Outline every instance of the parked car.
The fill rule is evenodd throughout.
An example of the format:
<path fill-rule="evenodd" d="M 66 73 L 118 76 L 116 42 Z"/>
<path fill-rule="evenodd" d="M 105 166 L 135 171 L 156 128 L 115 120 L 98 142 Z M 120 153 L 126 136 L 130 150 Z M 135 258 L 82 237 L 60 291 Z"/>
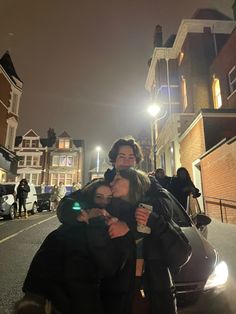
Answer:
<path fill-rule="evenodd" d="M 51 199 L 50 201 L 51 195 L 51 193 L 39 193 L 38 195 L 37 193 L 38 203 L 38 212 L 41 212 L 45 210 L 50 211 L 51 203 Z"/>
<path fill-rule="evenodd" d="M 17 216 L 18 208 L 18 203 L 16 199 L 16 192 L 18 184 L 19 183 L 5 183 L 1 185 L 4 185 L 6 192 L 4 196 L 3 194 L 2 200 L 2 204 L 0 212 L 0 216 L 1 216 L 7 219 L 13 219 Z M 30 191 L 26 200 L 26 208 L 28 213 L 35 214 L 37 211 L 37 206 L 38 208 L 37 201 L 37 196 L 36 192 L 35 187 L 32 183 L 29 183 L 30 189 Z"/>
<path fill-rule="evenodd" d="M 228 274 L 228 268 L 226 263 L 222 261 L 217 251 L 206 239 L 207 231 L 207 226 L 211 221 L 211 219 L 199 210 L 197 205 L 192 207 L 192 210 L 189 209 L 190 217 L 183 207 L 179 204 L 172 213 L 172 219 L 179 225 L 186 236 L 187 237 L 192 248 L 192 254 L 189 260 L 181 269 L 179 273 L 172 274 L 173 280 L 175 282 L 178 306 L 184 306 L 195 303 L 199 298 L 201 296 L 206 294 L 211 295 L 223 291 L 227 282 Z M 137 291 L 137 304 L 136 308 L 138 309 L 138 305 L 140 302 L 142 291 Z M 142 311 L 137 310 L 138 313 L 146 314 L 146 310 Z"/>

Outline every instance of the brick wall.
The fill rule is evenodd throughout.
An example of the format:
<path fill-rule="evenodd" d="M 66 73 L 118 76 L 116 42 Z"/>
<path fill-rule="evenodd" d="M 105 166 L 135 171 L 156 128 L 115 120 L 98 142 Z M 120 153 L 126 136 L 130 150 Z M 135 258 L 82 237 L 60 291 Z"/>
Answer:
<path fill-rule="evenodd" d="M 236 93 L 234 93 L 231 97 L 227 99 L 230 93 L 229 90 L 228 77 L 228 73 L 236 63 L 236 48 L 235 50 L 236 42 L 236 30 L 234 30 L 230 37 L 228 41 L 219 53 L 219 54 L 214 61 L 210 68 L 210 70 L 211 78 L 214 74 L 220 81 L 221 92 L 222 100 L 222 107 L 225 108 L 236 108 Z"/>
<path fill-rule="evenodd" d="M 189 172 L 191 177 L 193 177 L 192 168 L 192 162 L 199 158 L 205 151 L 205 146 L 204 133 L 203 122 L 202 117 L 194 126 L 185 137 L 181 140 L 180 145 L 180 161 L 182 166 L 186 168 Z"/>
<path fill-rule="evenodd" d="M 228 141 L 204 157 L 201 161 L 201 170 L 203 187 L 205 196 L 210 196 L 216 198 L 220 198 L 224 199 L 233 200 L 236 202 L 236 141 L 232 142 Z M 227 201 L 222 201 L 222 213 L 224 221 L 230 223 L 236 223 L 236 203 L 231 202 Z M 211 217 L 221 220 L 221 215 L 220 211 L 219 200 L 205 198 L 207 214 Z"/>

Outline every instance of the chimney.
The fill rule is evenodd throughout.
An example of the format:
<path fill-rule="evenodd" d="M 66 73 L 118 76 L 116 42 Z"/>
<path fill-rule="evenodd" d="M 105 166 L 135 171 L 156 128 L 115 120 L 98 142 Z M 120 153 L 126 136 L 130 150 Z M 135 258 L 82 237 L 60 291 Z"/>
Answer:
<path fill-rule="evenodd" d="M 162 31 L 162 27 L 159 25 L 157 25 L 155 29 L 154 38 L 154 43 L 153 41 L 154 47 L 154 48 L 157 47 L 161 47 L 163 46 Z"/>
<path fill-rule="evenodd" d="M 236 20 L 236 0 L 235 0 L 232 6 L 233 12 L 234 20 Z"/>

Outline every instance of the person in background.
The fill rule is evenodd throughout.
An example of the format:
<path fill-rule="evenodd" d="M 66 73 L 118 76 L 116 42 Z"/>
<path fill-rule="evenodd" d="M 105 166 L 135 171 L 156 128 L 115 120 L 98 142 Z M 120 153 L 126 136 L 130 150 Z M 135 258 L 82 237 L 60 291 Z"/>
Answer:
<path fill-rule="evenodd" d="M 177 169 L 177 175 L 171 178 L 171 181 L 169 186 L 169 190 L 175 197 L 180 203 L 184 208 L 186 211 L 187 207 L 187 202 L 188 198 L 191 194 L 195 198 L 199 197 L 201 194 L 198 188 L 196 188 L 190 177 L 189 173 L 186 168 L 182 167 L 181 167 Z"/>
<path fill-rule="evenodd" d="M 26 219 L 28 216 L 26 206 L 26 200 L 28 196 L 29 191 L 30 193 L 30 188 L 26 179 L 22 179 L 19 184 L 17 188 L 16 198 L 18 199 L 19 205 L 19 218 L 23 217 L 22 216 L 22 205 L 23 207 L 24 211 L 24 215 Z"/>
<path fill-rule="evenodd" d="M 81 189 L 81 184 L 79 183 L 73 182 L 71 190 L 72 193 L 76 191 Z"/>
<path fill-rule="evenodd" d="M 160 168 L 159 168 L 157 169 L 156 169 L 155 173 L 155 177 L 159 184 L 164 188 L 168 190 L 169 188 L 170 183 L 171 179 L 171 177 L 167 176 L 166 175 L 164 169 Z"/>
<path fill-rule="evenodd" d="M 50 202 L 50 209 L 51 211 L 55 211 L 57 207 L 58 203 L 57 197 L 58 191 L 58 185 L 56 184 L 52 187 L 51 191 Z"/>
<path fill-rule="evenodd" d="M 40 186 L 41 192 L 41 194 L 45 193 L 45 184 L 43 181 Z"/>
<path fill-rule="evenodd" d="M 63 182 L 60 182 L 57 190 L 57 200 L 58 202 L 65 196 L 67 191 L 65 186 Z"/>

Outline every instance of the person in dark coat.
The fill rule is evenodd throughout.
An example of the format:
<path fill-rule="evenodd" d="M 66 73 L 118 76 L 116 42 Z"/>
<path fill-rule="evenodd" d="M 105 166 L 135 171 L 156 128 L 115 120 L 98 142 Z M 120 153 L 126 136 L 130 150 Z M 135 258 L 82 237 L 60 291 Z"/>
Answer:
<path fill-rule="evenodd" d="M 182 167 L 179 167 L 177 171 L 177 175 L 173 177 L 172 178 L 169 186 L 169 190 L 180 203 L 184 208 L 186 211 L 187 207 L 187 203 L 188 197 L 192 194 L 194 198 L 198 198 L 201 194 L 192 181 L 190 176 L 189 173 L 186 168 Z"/>
<path fill-rule="evenodd" d="M 107 309 L 111 309 L 113 304 L 115 309 L 119 307 L 120 296 L 126 294 L 124 310 L 121 314 L 128 314 L 132 313 L 132 308 L 135 280 L 133 275 L 135 268 L 135 254 L 131 254 L 123 268 L 112 277 L 102 279 L 102 291 L 104 296 L 110 295 L 106 299 Z M 121 138 L 114 143 L 108 155 L 113 168 L 106 171 L 104 178 L 111 183 L 115 177 L 117 172 L 137 166 L 142 159 L 142 153 L 140 148 L 133 138 Z M 160 281 L 159 293 L 161 291 L 164 293 L 157 299 L 162 300 L 162 305 L 167 309 L 166 314 L 175 312 L 175 294 L 170 283 L 171 276 L 168 270 L 168 266 L 165 262 L 164 265 L 158 263 L 155 272 L 155 282 L 158 282 L 158 277 Z M 151 184 L 149 189 L 149 193 L 154 198 L 158 198 L 160 201 L 163 200 L 162 205 L 166 209 L 168 213 L 173 212 L 175 206 L 179 206 L 174 198 L 161 187 L 154 178 L 150 177 Z M 126 223 L 120 219 L 109 226 L 109 233 L 112 239 L 118 238 L 124 235 L 127 231 L 127 223 Z M 181 267 L 181 263 L 184 264 L 190 256 L 189 247 L 187 244 L 187 252 L 177 260 L 179 255 L 175 249 L 173 255 L 177 257 L 173 259 L 172 269 Z M 57 212 L 59 217 L 62 215 L 67 216 L 68 212 L 67 207 L 59 205 Z M 171 241 L 178 244 L 180 231 L 180 229 Z M 162 258 L 166 258 L 164 252 Z M 168 290 L 167 296 L 165 299 L 165 294 Z M 112 313 L 108 311 L 105 313 Z M 164 238 L 165 233 L 163 233 Z"/>
<path fill-rule="evenodd" d="M 156 169 L 155 173 L 155 177 L 158 183 L 164 188 L 168 190 L 169 188 L 170 183 L 171 179 L 171 177 L 167 176 L 166 175 L 164 169 L 160 168 L 159 168 L 157 169 Z"/>
<path fill-rule="evenodd" d="M 128 234 L 122 238 L 111 240 L 108 233 L 108 228 L 106 222 L 109 219 L 118 219 L 103 210 L 111 202 L 111 191 L 109 185 L 103 180 L 98 180 L 85 187 L 83 190 L 77 191 L 70 196 L 65 198 L 63 205 L 68 207 L 73 214 L 68 218 L 61 216 L 62 226 L 48 235 L 33 259 L 23 286 L 23 290 L 27 296 L 34 297 L 42 296 L 51 301 L 53 306 L 53 310 L 63 314 L 72 313 L 91 314 L 96 313 L 100 314 L 104 313 L 102 301 L 100 294 L 100 283 L 103 278 L 113 276 L 122 266 L 128 258 L 130 252 L 135 251 L 135 244 L 133 238 Z M 119 313 L 123 313 L 122 308 Z"/>
<path fill-rule="evenodd" d="M 17 188 L 17 192 L 16 196 L 18 200 L 19 204 L 19 218 L 23 217 L 22 216 L 21 214 L 22 210 L 22 205 L 24 210 L 24 215 L 26 219 L 28 217 L 27 213 L 26 204 L 26 200 L 28 196 L 29 191 L 30 193 L 30 188 L 26 179 L 22 179 L 19 184 Z"/>

